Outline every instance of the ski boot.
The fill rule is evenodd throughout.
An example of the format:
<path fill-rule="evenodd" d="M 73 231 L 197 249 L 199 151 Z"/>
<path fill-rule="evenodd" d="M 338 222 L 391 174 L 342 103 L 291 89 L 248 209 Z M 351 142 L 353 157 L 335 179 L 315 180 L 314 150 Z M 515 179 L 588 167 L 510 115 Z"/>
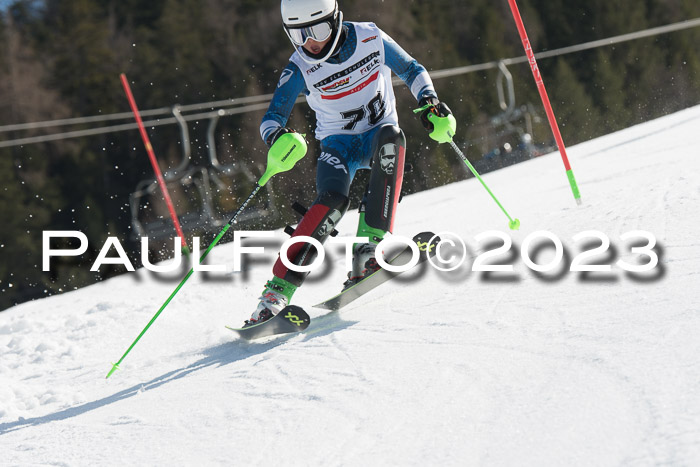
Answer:
<path fill-rule="evenodd" d="M 264 290 L 261 296 L 259 304 L 249 320 L 246 320 L 243 327 L 259 324 L 270 319 L 277 314 L 288 305 L 291 298 L 297 287 L 284 280 L 274 276 L 273 279 L 267 282 Z"/>
<path fill-rule="evenodd" d="M 364 243 L 360 244 L 356 244 L 353 248 L 353 265 L 352 270 L 348 274 L 348 278 L 343 285 L 343 290 L 346 290 L 377 271 L 381 268 L 377 262 L 375 256 L 376 244 L 372 243 Z"/>

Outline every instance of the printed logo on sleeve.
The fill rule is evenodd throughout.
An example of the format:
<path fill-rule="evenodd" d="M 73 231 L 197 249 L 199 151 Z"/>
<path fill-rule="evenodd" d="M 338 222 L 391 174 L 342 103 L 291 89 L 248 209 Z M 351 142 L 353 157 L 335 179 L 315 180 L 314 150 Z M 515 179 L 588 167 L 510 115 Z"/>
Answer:
<path fill-rule="evenodd" d="M 278 88 L 282 86 L 287 83 L 292 76 L 293 75 L 293 71 L 292 70 L 287 68 L 288 69 L 284 69 L 281 75 L 277 86 Z"/>

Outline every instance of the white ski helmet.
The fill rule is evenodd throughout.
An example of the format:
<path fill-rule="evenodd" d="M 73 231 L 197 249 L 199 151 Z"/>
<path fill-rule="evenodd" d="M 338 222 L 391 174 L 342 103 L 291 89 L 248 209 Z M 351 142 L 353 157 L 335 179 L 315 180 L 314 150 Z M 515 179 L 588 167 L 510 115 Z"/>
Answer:
<path fill-rule="evenodd" d="M 337 0 L 281 0 L 281 12 L 285 31 L 288 37 L 303 59 L 310 64 L 317 64 L 323 62 L 329 58 L 335 49 L 341 36 L 342 19 L 343 15 L 339 10 Z M 329 38 L 333 37 L 320 53 L 318 57 L 312 55 L 304 50 L 302 46 L 310 39 L 321 42 Z"/>

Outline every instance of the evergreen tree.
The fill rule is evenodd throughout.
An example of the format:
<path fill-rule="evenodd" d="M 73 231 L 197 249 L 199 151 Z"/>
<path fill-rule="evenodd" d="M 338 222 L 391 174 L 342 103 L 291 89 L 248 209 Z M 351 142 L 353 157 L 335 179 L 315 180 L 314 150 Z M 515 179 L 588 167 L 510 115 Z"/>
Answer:
<path fill-rule="evenodd" d="M 578 80 L 574 71 L 565 59 L 559 58 L 552 78 L 557 84 L 550 94 L 551 103 L 554 109 L 564 139 L 569 145 L 590 139 L 599 133 L 600 119 L 599 112 L 592 99 L 587 93 L 585 88 Z"/>
<path fill-rule="evenodd" d="M 626 76 L 622 65 L 612 62 L 608 53 L 599 48 L 594 54 L 594 58 L 591 63 L 592 75 L 589 82 L 589 87 L 594 105 L 601 110 L 600 128 L 602 132 L 607 133 L 618 130 L 633 121 L 632 114 L 626 106 L 625 97 Z"/>
<path fill-rule="evenodd" d="M 74 115 L 90 115 L 115 112 L 117 108 L 119 67 L 109 41 L 109 27 L 107 19 L 95 0 L 73 0 L 68 2 L 57 0 L 47 0 L 45 19 L 50 32 L 41 45 L 46 51 L 44 55 L 51 60 L 52 68 L 51 81 L 70 104 Z"/>
<path fill-rule="evenodd" d="M 0 125 L 129 111 L 117 75 L 127 72 L 141 110 L 271 93 L 293 49 L 281 28 L 278 0 L 70 0 L 17 0 L 0 15 Z M 76 261 L 59 264 L 52 275 L 41 273 L 37 234 L 46 229 L 83 229 L 93 245 L 101 245 L 107 233 L 125 239 L 130 233 L 129 195 L 140 180 L 154 177 L 136 131 L 0 150 L 0 217 L 5 222 L 0 237 L 7 260 L 0 268 L 0 307 L 57 290 L 80 285 L 119 272 L 105 269 L 97 276 Z M 568 145 L 696 104 L 700 99 L 700 27 L 538 61 L 558 120 Z M 347 21 L 374 21 L 431 71 L 524 55 L 507 2 L 431 0 L 388 1 L 356 0 L 340 2 Z M 695 0 L 590 0 L 579 4 L 557 0 L 524 0 L 518 2 L 534 50 L 538 52 L 617 35 L 700 16 L 700 3 Z M 440 96 L 451 107 L 459 122 L 458 143 L 472 142 L 467 154 L 474 160 L 503 142 L 490 119 L 501 112 L 496 94 L 496 70 L 434 80 Z M 405 189 L 411 193 L 462 178 L 465 173 L 462 162 L 443 146 L 433 144 L 414 115 L 415 99 L 403 86 L 396 89 L 400 121 L 408 141 L 408 159 L 417 169 L 406 177 Z M 222 161 L 264 165 L 266 150 L 256 131 L 264 111 L 219 119 L 216 144 Z M 534 104 L 543 120 L 534 127 L 535 142 L 548 143 L 551 136 L 528 65 L 511 65 L 517 105 Z M 148 129 L 162 167 L 172 166 L 182 158 L 182 143 L 178 127 L 171 125 Z M 274 180 L 274 191 L 290 198 L 308 199 L 315 159 L 312 155 L 295 170 L 297 175 Z M 194 165 L 207 164 L 206 120 L 189 123 Z M 309 133 L 315 120 L 307 105 L 296 106 L 289 124 Z M 247 181 L 231 180 L 232 190 L 217 193 L 223 210 L 231 210 Z M 6 139 L 39 134 L 44 130 L 1 134 Z M 177 203 L 193 193 L 182 187 L 172 193 Z M 282 219 L 268 219 L 265 228 L 278 227 Z M 91 250 L 82 261 L 89 263 L 97 252 Z M 318 145 L 313 142 L 309 154 L 317 155 Z M 361 191 L 362 178 L 352 188 Z"/>

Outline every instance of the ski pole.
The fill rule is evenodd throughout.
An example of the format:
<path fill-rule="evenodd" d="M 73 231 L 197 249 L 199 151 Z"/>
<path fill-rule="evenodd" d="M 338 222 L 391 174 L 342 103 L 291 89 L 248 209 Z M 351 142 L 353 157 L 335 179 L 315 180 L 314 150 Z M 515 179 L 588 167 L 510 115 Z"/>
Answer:
<path fill-rule="evenodd" d="M 200 265 L 209 253 L 236 221 L 239 215 L 271 177 L 278 173 L 290 170 L 306 153 L 307 145 L 303 135 L 296 133 L 287 133 L 279 137 L 278 141 L 281 145 L 278 151 L 268 151 L 268 162 L 266 170 L 259 180 L 250 194 L 200 257 L 199 261 Z M 114 363 L 106 378 L 110 377 L 137 343 L 192 275 L 194 271 L 194 266 L 181 281 L 141 332 L 118 361 Z"/>
<path fill-rule="evenodd" d="M 182 230 L 178 219 L 164 179 L 160 169 L 151 143 L 142 120 L 129 84 L 124 72 L 120 76 L 123 87 L 138 126 L 146 150 L 168 209 L 176 231 L 181 240 L 183 253 L 189 258 L 189 250 L 187 245 L 185 236 Z"/>
<path fill-rule="evenodd" d="M 547 117 L 565 167 L 566 173 L 575 199 L 578 205 L 582 204 L 580 192 L 567 156 L 565 147 L 547 92 L 530 43 L 520 14 L 515 0 L 508 0 L 511 11 L 533 74 Z"/>
<path fill-rule="evenodd" d="M 457 155 L 459 155 L 463 161 L 474 175 L 481 183 L 509 220 L 509 228 L 512 230 L 518 230 L 520 226 L 520 220 L 516 218 L 514 219 L 510 216 L 502 205 L 486 184 L 482 178 L 464 154 L 454 142 L 452 139 L 453 135 L 450 131 L 447 135 L 451 138 L 449 142 L 450 145 Z"/>
<path fill-rule="evenodd" d="M 452 113 L 443 118 L 439 118 L 436 113 L 431 112 L 427 115 L 427 119 L 433 124 L 433 129 L 430 135 L 432 139 L 441 143 L 448 142 L 452 148 L 461 158 L 474 175 L 481 183 L 509 220 L 509 228 L 512 230 L 518 230 L 520 226 L 520 220 L 511 218 L 511 217 L 486 184 L 473 166 L 464 154 L 453 141 L 454 133 L 456 126 L 456 121 Z M 412 111 L 417 114 L 425 111 L 431 107 L 431 104 L 427 104 Z M 448 137 L 443 137 L 445 133 Z"/>

